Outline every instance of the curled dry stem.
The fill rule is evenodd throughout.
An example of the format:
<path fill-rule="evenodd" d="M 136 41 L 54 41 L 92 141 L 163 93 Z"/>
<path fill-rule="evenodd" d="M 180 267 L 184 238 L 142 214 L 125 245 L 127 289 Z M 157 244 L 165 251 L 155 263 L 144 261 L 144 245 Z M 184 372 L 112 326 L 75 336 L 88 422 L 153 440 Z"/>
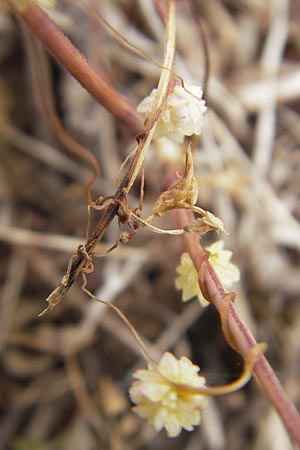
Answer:
<path fill-rule="evenodd" d="M 202 294 L 205 299 L 210 303 L 212 303 L 212 301 L 206 285 L 206 280 L 205 275 L 207 270 L 209 266 L 209 262 L 208 261 L 209 255 L 205 252 L 202 257 L 199 263 L 198 278 L 198 283 Z"/>
<path fill-rule="evenodd" d="M 229 311 L 231 304 L 235 301 L 236 295 L 234 292 L 229 292 L 231 293 L 226 294 L 221 305 L 220 314 L 222 331 L 225 338 L 227 342 L 235 351 L 239 353 L 239 348 L 230 330 L 229 321 Z"/>
<path fill-rule="evenodd" d="M 163 70 L 161 74 L 152 113 L 149 118 L 147 129 L 138 137 L 138 141 L 134 155 L 130 165 L 122 180 L 119 184 L 115 194 L 103 210 L 102 216 L 98 222 L 94 231 L 84 245 L 85 253 L 78 251 L 76 256 L 71 258 L 71 263 L 60 284 L 49 296 L 46 300 L 49 306 L 42 314 L 51 309 L 62 299 L 77 277 L 84 270 L 86 262 L 86 255 L 91 255 L 95 247 L 103 237 L 108 227 L 114 218 L 118 214 L 120 202 L 126 201 L 127 195 L 134 183 L 140 171 L 142 170 L 145 157 L 153 136 L 159 115 L 156 111 L 160 111 L 163 104 L 166 100 L 172 81 L 171 75 L 173 67 L 175 51 L 175 2 L 171 0 L 167 2 L 166 25 L 164 60 L 164 66 L 169 70 Z M 89 74 L 87 65 L 83 63 L 81 69 L 86 75 Z"/>
<path fill-rule="evenodd" d="M 190 386 L 187 384 L 177 383 L 168 378 L 160 371 L 159 366 L 155 367 L 160 376 L 165 379 L 168 383 L 178 390 L 183 392 L 197 395 L 212 396 L 219 396 L 235 392 L 245 386 L 252 377 L 253 369 L 257 361 L 266 350 L 268 346 L 264 343 L 258 343 L 253 347 L 251 348 L 247 356 L 244 361 L 244 365 L 242 373 L 239 378 L 228 384 L 219 386 L 207 386 L 199 388 Z"/>

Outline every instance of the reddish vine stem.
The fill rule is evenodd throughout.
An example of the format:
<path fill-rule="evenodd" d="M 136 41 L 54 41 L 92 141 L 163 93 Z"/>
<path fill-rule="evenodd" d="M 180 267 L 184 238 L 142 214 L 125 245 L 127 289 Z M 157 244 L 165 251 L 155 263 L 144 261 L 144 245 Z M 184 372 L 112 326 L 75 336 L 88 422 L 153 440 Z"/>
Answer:
<path fill-rule="evenodd" d="M 288 397 L 268 361 L 265 356 L 261 355 L 257 360 L 254 367 L 254 372 L 264 392 L 280 416 L 291 438 L 300 446 L 300 417 L 298 412 L 293 404 Z M 211 301 L 220 313 L 222 309 L 222 302 L 224 301 L 226 294 L 212 267 L 207 261 L 207 255 L 200 243 L 197 235 L 192 233 L 185 233 L 183 236 L 187 250 L 198 273 L 205 262 L 205 271 L 202 273 L 205 290 Z M 257 344 L 253 336 L 245 324 L 241 319 L 237 311 L 231 301 L 228 311 L 228 325 L 230 333 L 237 347 L 245 359 L 250 350 Z M 182 227 L 187 223 L 191 222 L 194 218 L 193 212 L 186 210 L 176 210 L 178 225 Z"/>
<path fill-rule="evenodd" d="M 139 132 L 143 127 L 143 123 L 134 106 L 127 98 L 123 96 L 117 91 L 107 82 L 103 78 L 87 60 L 83 54 L 79 51 L 61 31 L 58 27 L 40 7 L 33 3 L 22 12 L 18 12 L 18 14 L 30 30 L 42 43 L 58 62 L 62 64 L 98 102 L 135 132 Z"/>
<path fill-rule="evenodd" d="M 24 12 L 18 14 L 32 32 L 52 54 L 91 94 L 97 100 L 115 116 L 121 120 L 136 132 L 142 130 L 142 121 L 132 104 L 101 77 L 85 58 L 72 44 L 49 17 L 36 4 L 31 4 Z M 254 372 L 264 392 L 280 416 L 292 440 L 300 447 L 300 415 L 288 397 L 268 362 L 264 356 L 260 356 L 255 365 Z M 205 289 L 207 295 L 221 314 L 224 299 L 226 294 L 212 267 L 207 261 L 207 256 L 199 241 L 197 236 L 191 233 L 185 233 L 184 238 L 186 247 L 197 270 L 202 276 L 201 287 Z M 228 325 L 230 334 L 236 346 L 245 358 L 251 349 L 257 342 L 239 316 L 234 306 L 230 303 L 228 309 Z M 107 227 L 117 213 L 117 208 L 116 204 L 111 204 L 107 209 L 105 214 L 98 226 L 97 242 L 104 233 Z M 181 228 L 195 218 L 192 212 L 185 210 L 178 210 L 177 219 Z M 77 258 L 69 275 L 69 280 L 73 281 L 82 269 L 83 263 L 83 256 Z M 127 185 L 130 177 L 125 177 L 115 194 L 115 198 L 122 199 L 125 194 L 124 189 Z M 92 249 L 96 241 L 91 237 L 85 247 L 86 251 Z M 135 168 L 131 165 L 131 171 Z"/>

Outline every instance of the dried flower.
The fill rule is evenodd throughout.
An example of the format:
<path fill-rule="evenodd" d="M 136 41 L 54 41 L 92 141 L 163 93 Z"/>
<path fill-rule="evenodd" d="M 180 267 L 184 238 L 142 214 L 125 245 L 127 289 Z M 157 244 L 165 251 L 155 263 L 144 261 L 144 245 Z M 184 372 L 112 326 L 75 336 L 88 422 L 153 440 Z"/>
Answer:
<path fill-rule="evenodd" d="M 162 193 L 156 201 L 150 217 L 151 219 L 157 216 L 162 216 L 167 211 L 178 208 L 188 209 L 192 209 L 197 200 L 198 194 L 198 182 L 194 176 L 193 167 L 193 161 L 190 143 L 186 149 L 186 153 L 185 170 L 184 175 L 179 177 L 179 180 L 172 184 L 167 190 Z"/>
<path fill-rule="evenodd" d="M 224 241 L 220 240 L 205 248 L 210 253 L 208 259 L 225 289 L 229 289 L 233 283 L 238 281 L 240 277 L 239 268 L 230 262 L 232 252 L 228 250 L 224 250 Z M 198 274 L 188 253 L 183 253 L 181 257 L 180 264 L 176 270 L 179 275 L 175 280 L 175 285 L 177 289 L 182 290 L 182 300 L 185 302 L 196 296 L 197 296 L 202 306 L 207 306 L 208 302 L 203 296 L 199 287 L 198 280 Z"/>
<path fill-rule="evenodd" d="M 202 410 L 206 407 L 206 397 L 202 394 L 188 392 L 178 386 L 178 383 L 190 386 L 196 388 L 204 388 L 206 382 L 205 378 L 198 375 L 199 367 L 195 365 L 186 357 L 181 357 L 178 361 L 173 354 L 166 352 L 162 357 L 158 365 L 148 364 L 148 369 L 143 370 L 139 370 L 132 375 L 137 379 L 133 383 L 129 391 L 131 399 L 136 405 L 133 409 L 139 415 L 143 418 L 148 419 L 158 433 L 163 428 L 165 428 L 169 437 L 175 437 L 179 435 L 182 429 L 190 431 L 200 423 Z"/>
<path fill-rule="evenodd" d="M 193 86 L 185 88 L 178 84 L 169 95 L 163 107 L 155 130 L 154 137 L 158 139 L 165 136 L 172 138 L 178 142 L 183 142 L 185 136 L 190 136 L 194 134 L 200 135 L 202 129 L 203 119 L 203 115 L 206 110 L 205 102 L 202 98 L 203 92 L 201 87 Z M 137 110 L 147 118 L 152 110 L 156 94 L 158 89 L 153 89 L 151 93 L 138 106 Z"/>
<path fill-rule="evenodd" d="M 203 217 L 195 219 L 190 223 L 183 227 L 186 232 L 191 232 L 199 234 L 200 236 L 210 231 L 223 232 L 227 234 L 224 228 L 224 225 L 221 219 L 215 216 L 211 213 L 209 211 L 201 210 Z"/>

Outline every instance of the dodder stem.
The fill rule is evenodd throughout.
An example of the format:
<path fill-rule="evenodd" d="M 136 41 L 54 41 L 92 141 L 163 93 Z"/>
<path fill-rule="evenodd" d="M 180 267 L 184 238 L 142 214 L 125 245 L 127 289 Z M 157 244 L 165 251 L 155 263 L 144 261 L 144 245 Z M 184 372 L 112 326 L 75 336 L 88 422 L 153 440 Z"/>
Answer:
<path fill-rule="evenodd" d="M 263 391 L 271 403 L 278 413 L 288 432 L 292 440 L 300 446 L 300 415 L 291 401 L 288 397 L 281 384 L 265 356 L 261 355 L 257 360 L 254 366 L 254 372 L 260 384 Z M 246 358 L 253 347 L 257 344 L 249 329 L 239 316 L 237 311 L 232 302 L 228 307 L 228 327 L 230 334 L 243 357 Z M 221 314 L 222 308 L 222 302 L 224 301 L 226 294 L 222 286 L 211 265 L 207 261 L 205 273 L 203 274 L 206 291 L 215 307 Z M 187 249 L 197 271 L 199 271 L 204 260 L 206 260 L 207 256 L 199 241 L 198 235 L 191 233 L 185 233 L 183 236 L 185 243 Z M 183 226 L 193 220 L 194 216 L 193 212 L 186 210 L 176 210 L 177 218 L 179 226 Z"/>
<path fill-rule="evenodd" d="M 23 11 L 18 13 L 19 16 L 31 31 L 42 43 L 55 58 L 60 63 L 69 71 L 90 94 L 109 111 L 135 132 L 140 132 L 143 127 L 143 123 L 133 104 L 127 98 L 123 96 L 108 83 L 103 78 L 87 60 L 83 54 L 78 50 L 49 17 L 38 5 L 33 3 Z"/>

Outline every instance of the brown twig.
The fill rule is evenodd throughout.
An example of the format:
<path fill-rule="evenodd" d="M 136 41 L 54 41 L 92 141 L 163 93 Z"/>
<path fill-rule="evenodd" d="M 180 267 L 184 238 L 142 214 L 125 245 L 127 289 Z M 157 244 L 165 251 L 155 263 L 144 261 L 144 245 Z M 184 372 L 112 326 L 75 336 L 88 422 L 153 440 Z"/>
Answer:
<path fill-rule="evenodd" d="M 121 205 L 126 202 L 128 193 L 132 187 L 139 173 L 142 169 L 147 150 L 152 139 L 159 116 L 163 102 L 165 102 L 168 94 L 169 87 L 173 80 L 172 75 L 172 70 L 174 62 L 175 48 L 175 5 L 171 0 L 168 4 L 166 26 L 164 66 L 165 68 L 162 72 L 159 81 L 155 103 L 152 114 L 149 118 L 149 124 L 147 129 L 137 137 L 138 143 L 131 163 L 125 175 L 119 184 L 115 194 L 103 209 L 101 206 L 103 213 L 91 236 L 85 244 L 78 247 L 77 254 L 70 259 L 67 271 L 63 277 L 59 286 L 47 297 L 48 306 L 40 315 L 44 314 L 50 310 L 60 302 L 63 297 L 70 288 L 79 274 L 90 268 L 91 264 L 91 256 L 96 246 L 101 240 L 110 224 L 118 212 Z"/>

